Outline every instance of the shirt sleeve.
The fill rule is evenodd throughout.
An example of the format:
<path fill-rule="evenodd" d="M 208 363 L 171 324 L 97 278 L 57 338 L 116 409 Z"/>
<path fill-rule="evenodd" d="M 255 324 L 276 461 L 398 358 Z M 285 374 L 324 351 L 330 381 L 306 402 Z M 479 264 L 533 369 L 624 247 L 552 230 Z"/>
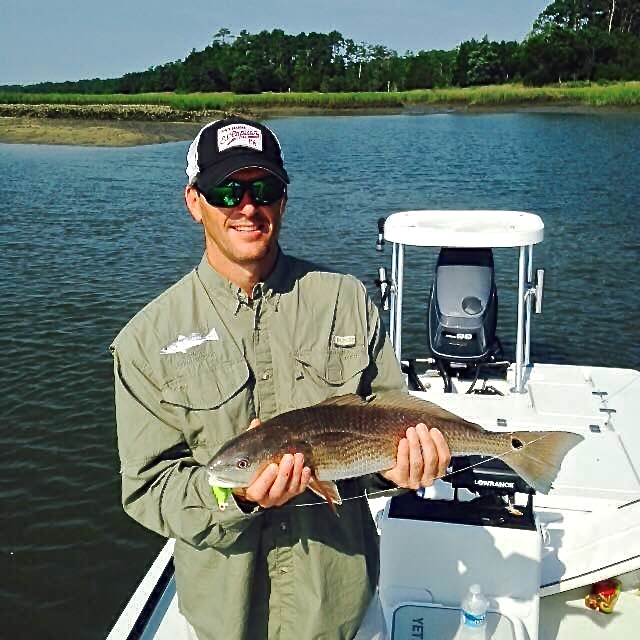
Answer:
<path fill-rule="evenodd" d="M 118 446 L 121 464 L 122 490 L 122 504 L 128 514 L 144 526 L 164 536 L 178 538 L 196 547 L 213 546 L 222 549 L 231 545 L 254 521 L 260 510 L 245 513 L 231 497 L 225 510 L 220 510 L 210 488 L 205 468 L 195 460 L 184 438 L 177 409 L 161 401 L 161 392 L 149 373 L 121 356 L 113 347 L 115 394 Z"/>

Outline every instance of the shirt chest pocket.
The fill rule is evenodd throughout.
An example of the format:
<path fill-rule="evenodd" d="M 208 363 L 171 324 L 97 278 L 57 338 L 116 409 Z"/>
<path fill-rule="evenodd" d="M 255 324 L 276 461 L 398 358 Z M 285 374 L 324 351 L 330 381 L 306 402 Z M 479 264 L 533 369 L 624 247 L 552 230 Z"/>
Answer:
<path fill-rule="evenodd" d="M 197 459 L 212 455 L 222 443 L 236 435 L 247 427 L 253 417 L 253 405 L 248 364 L 243 358 L 232 361 L 220 361 L 184 371 L 166 383 L 162 391 L 162 402 L 184 410 L 185 438 Z"/>
<path fill-rule="evenodd" d="M 328 397 L 357 392 L 362 373 L 369 364 L 369 356 L 365 345 L 356 345 L 348 347 L 313 348 L 305 350 L 301 350 L 294 354 L 295 365 L 294 378 L 295 376 L 293 395 L 296 406 L 302 406 L 319 402 Z"/>

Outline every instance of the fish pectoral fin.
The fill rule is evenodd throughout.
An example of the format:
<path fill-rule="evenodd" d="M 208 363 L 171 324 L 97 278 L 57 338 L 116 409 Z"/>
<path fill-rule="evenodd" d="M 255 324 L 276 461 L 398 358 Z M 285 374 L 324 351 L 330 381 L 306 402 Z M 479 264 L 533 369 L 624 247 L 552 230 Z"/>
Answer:
<path fill-rule="evenodd" d="M 314 474 L 309 483 L 308 488 L 326 501 L 334 513 L 337 513 L 335 506 L 337 504 L 342 504 L 342 500 L 336 484 L 332 481 L 320 481 Z"/>

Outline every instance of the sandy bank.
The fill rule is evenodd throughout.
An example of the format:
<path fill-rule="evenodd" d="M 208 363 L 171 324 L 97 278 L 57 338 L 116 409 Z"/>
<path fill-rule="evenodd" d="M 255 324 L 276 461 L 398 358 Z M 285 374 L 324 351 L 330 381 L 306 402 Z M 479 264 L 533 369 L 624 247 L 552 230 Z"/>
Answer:
<path fill-rule="evenodd" d="M 196 123 L 93 120 L 79 119 L 48 119 L 28 117 L 0 117 L 0 143 L 15 143 L 119 147 L 155 144 L 193 139 L 201 125 Z"/>

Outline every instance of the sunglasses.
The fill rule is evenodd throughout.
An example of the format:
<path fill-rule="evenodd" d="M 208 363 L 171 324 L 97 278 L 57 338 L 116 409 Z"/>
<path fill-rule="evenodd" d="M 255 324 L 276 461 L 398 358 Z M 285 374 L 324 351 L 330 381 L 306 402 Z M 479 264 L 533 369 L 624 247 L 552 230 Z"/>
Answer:
<path fill-rule="evenodd" d="M 267 176 L 251 181 L 228 180 L 207 190 L 197 189 L 211 206 L 229 208 L 237 206 L 248 191 L 252 199 L 257 205 L 270 205 L 281 199 L 286 189 L 285 183 L 275 176 Z"/>

